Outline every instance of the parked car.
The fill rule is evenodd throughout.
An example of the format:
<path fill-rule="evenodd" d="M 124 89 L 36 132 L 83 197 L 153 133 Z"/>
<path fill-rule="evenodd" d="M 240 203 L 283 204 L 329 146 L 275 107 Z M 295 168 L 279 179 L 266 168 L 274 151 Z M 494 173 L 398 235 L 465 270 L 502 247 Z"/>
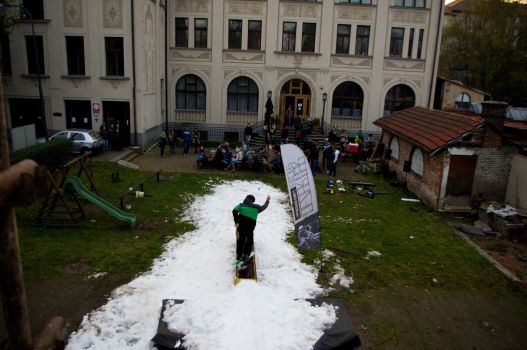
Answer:
<path fill-rule="evenodd" d="M 70 139 L 72 142 L 72 153 L 76 153 L 83 154 L 86 152 L 91 151 L 96 152 L 102 149 L 103 145 L 103 141 L 99 134 L 93 130 L 85 129 L 70 129 L 62 131 L 56 133 L 49 138 L 50 140 L 57 139 Z"/>

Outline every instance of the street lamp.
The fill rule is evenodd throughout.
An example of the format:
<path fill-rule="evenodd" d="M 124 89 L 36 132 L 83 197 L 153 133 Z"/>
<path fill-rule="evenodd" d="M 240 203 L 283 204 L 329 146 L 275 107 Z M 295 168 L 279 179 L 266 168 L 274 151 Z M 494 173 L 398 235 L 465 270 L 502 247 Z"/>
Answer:
<path fill-rule="evenodd" d="M 33 46 L 35 57 L 36 64 L 39 95 L 40 102 L 41 116 L 43 118 L 44 128 L 44 134 L 46 142 L 48 141 L 47 123 L 45 111 L 45 105 L 43 96 L 42 87 L 41 75 L 39 57 L 37 47 L 33 18 L 31 14 L 24 6 L 17 4 L 10 4 L 0 3 L 0 8 L 18 8 L 22 10 L 25 16 L 29 19 L 31 23 L 32 35 Z"/>
<path fill-rule="evenodd" d="M 322 127 L 322 131 L 324 131 L 324 125 L 325 107 L 327 99 L 327 94 L 325 91 L 322 96 L 323 104 L 323 108 L 321 121 Z"/>

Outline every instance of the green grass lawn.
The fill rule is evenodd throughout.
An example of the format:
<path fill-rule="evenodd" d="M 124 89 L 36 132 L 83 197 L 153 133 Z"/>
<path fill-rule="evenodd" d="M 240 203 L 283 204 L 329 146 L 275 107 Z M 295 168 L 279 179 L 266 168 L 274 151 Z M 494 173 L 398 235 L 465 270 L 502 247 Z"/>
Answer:
<path fill-rule="evenodd" d="M 430 299 L 429 305 L 440 299 L 450 300 L 452 296 L 467 295 L 504 304 L 515 314 L 527 315 L 527 291 L 525 287 L 511 282 L 456 235 L 448 224 L 453 217 L 435 214 L 420 203 L 401 202 L 400 198 L 412 196 L 391 186 L 379 177 L 369 176 L 365 180 L 377 183 L 376 191 L 389 192 L 370 199 L 351 192 L 336 194 L 324 194 L 327 177 L 320 176 L 315 179 L 318 193 L 323 247 L 337 254 L 325 262 L 325 267 L 319 275 L 319 283 L 326 288 L 338 262 L 355 282 L 350 288 L 335 287 L 328 296 L 344 298 L 351 310 L 356 310 L 358 322 L 370 323 L 361 336 L 374 348 L 431 348 L 412 335 L 408 329 L 422 323 L 433 324 L 435 319 L 414 320 L 410 325 L 392 319 L 387 315 L 405 313 L 409 302 Z M 97 209 L 88 207 L 88 218 L 77 228 L 50 229 L 31 225 L 40 203 L 29 208 L 17 210 L 24 274 L 27 284 L 37 284 L 43 280 L 68 275 L 67 266 L 80 263 L 86 270 L 78 279 L 98 271 L 131 276 L 147 270 L 169 240 L 194 228 L 181 216 L 194 197 L 206 193 L 214 182 L 228 181 L 231 176 L 212 176 L 208 174 L 164 174 L 172 176 L 171 180 L 157 183 L 152 180 L 145 184 L 145 191 L 150 197 L 131 201 L 132 211 L 138 218 L 138 227 L 135 231 Z M 116 170 L 114 163 L 94 162 L 94 174 L 97 185 L 104 198 L 111 202 L 115 200 L 130 187 L 140 182 L 151 173 L 119 167 L 121 182 L 111 184 L 111 172 Z M 321 257 L 319 250 L 302 252 L 305 262 L 318 268 Z M 261 180 L 286 191 L 285 178 L 266 174 Z M 236 179 L 255 180 L 254 174 L 248 176 L 241 174 Z M 369 251 L 379 251 L 381 256 L 367 257 Z M 379 307 L 387 314 L 384 318 L 378 311 Z M 406 337 L 406 343 L 398 340 L 401 335 Z M 401 294 L 408 300 L 400 304 Z M 455 305 L 464 305 L 458 299 Z M 439 340 L 446 334 L 437 334 Z"/>

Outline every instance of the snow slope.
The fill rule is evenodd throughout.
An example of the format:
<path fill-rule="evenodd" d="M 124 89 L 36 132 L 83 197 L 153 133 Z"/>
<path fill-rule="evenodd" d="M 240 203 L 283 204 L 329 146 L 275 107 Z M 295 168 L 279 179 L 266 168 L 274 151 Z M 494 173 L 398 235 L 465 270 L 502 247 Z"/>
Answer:
<path fill-rule="evenodd" d="M 287 195 L 277 189 L 257 181 L 234 181 L 215 185 L 211 194 L 196 198 L 186 213 L 187 218 L 195 222 L 197 229 L 171 241 L 166 245 L 164 253 L 154 261 L 151 270 L 131 282 L 116 289 L 105 305 L 85 316 L 79 329 L 70 336 L 67 349 L 151 349 L 153 344 L 149 341 L 156 333 L 162 299 L 185 299 L 185 303 L 170 307 L 164 315 L 170 327 L 186 333 L 185 344 L 188 349 L 234 350 L 239 349 L 293 349 L 305 350 L 311 348 L 325 329 L 335 322 L 335 310 L 326 304 L 315 308 L 301 298 L 314 297 L 324 292 L 316 282 L 317 270 L 300 262 L 300 256 L 294 247 L 285 242 L 286 233 L 293 229 Z M 268 209 L 259 215 L 255 235 L 258 282 L 245 281 L 237 286 L 234 285 L 235 234 L 231 209 L 244 199 L 247 194 L 255 195 L 257 204 L 263 204 L 268 193 L 272 198 Z"/>

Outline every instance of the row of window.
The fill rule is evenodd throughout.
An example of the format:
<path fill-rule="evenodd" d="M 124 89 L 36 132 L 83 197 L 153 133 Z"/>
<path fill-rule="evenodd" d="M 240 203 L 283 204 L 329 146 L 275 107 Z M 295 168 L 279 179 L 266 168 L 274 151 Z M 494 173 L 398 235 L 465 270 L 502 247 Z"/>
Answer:
<path fill-rule="evenodd" d="M 407 7 L 424 8 L 426 4 L 426 0 L 394 0 L 394 6 L 399 7 Z M 337 0 L 336 3 L 362 4 L 372 4 L 372 0 Z"/>
<path fill-rule="evenodd" d="M 78 75 L 82 76 L 86 75 L 85 64 L 84 36 L 66 36 L 65 38 L 67 61 L 67 67 L 68 75 Z M 124 76 L 124 41 L 122 37 L 105 37 L 106 76 Z M 46 74 L 46 69 L 44 58 L 44 53 L 43 36 L 25 36 L 28 74 Z M 10 54 L 10 43 L 7 35 L 0 36 L 1 64 L 2 74 L 12 74 Z"/>
<path fill-rule="evenodd" d="M 424 29 L 393 27 L 391 31 L 389 57 L 421 58 L 424 35 Z M 247 44 L 243 46 L 244 22 L 239 19 L 228 19 L 228 49 L 239 50 L 245 49 L 250 50 L 262 50 L 262 20 L 248 20 L 246 24 L 247 28 Z M 317 23 L 283 21 L 282 26 L 282 34 L 281 51 L 286 52 L 295 52 L 297 48 L 297 28 L 300 23 L 302 27 L 300 51 L 310 53 L 315 52 L 316 33 Z M 356 25 L 354 52 L 350 52 L 352 35 L 352 24 L 338 24 L 337 29 L 335 54 L 341 54 L 368 55 L 371 27 L 366 25 Z M 194 18 L 193 23 L 193 48 L 208 48 L 208 18 Z M 189 32 L 192 28 L 189 28 L 189 18 L 177 17 L 175 21 L 176 27 L 175 44 L 176 48 L 189 48 Z M 403 48 L 405 32 L 408 28 L 408 44 L 406 53 L 403 53 Z M 418 48 L 414 54 L 414 46 Z"/>
<path fill-rule="evenodd" d="M 259 91 L 257 85 L 251 78 L 241 76 L 231 81 L 227 90 L 227 110 L 231 112 L 254 113 L 258 112 Z M 332 116 L 353 117 L 362 117 L 364 94 L 362 88 L 354 82 L 344 82 L 334 90 L 332 102 Z M 196 75 L 189 74 L 180 78 L 176 85 L 176 110 L 206 110 L 206 88 L 204 82 Z M 385 96 L 385 116 L 396 111 L 415 106 L 415 94 L 411 88 L 401 84 L 391 88 Z M 283 87 L 298 86 L 298 91 L 281 89 L 281 93 L 295 93 L 301 95 L 311 95 L 308 85 L 295 78 L 292 83 L 286 82 Z"/>
<path fill-rule="evenodd" d="M 405 32 L 406 28 L 398 27 L 392 27 L 391 30 L 389 57 L 404 57 L 403 47 Z M 417 51 L 414 55 L 413 51 L 414 45 L 416 28 L 410 28 L 409 33 L 408 44 L 405 57 L 410 58 L 421 58 L 424 34 L 424 29 L 419 29 L 417 40 Z"/>
<path fill-rule="evenodd" d="M 421 177 L 423 176 L 424 168 L 424 160 L 422 151 L 418 148 L 414 148 L 411 153 L 410 162 L 411 162 L 410 169 L 411 171 Z M 399 159 L 399 141 L 397 137 L 393 136 L 390 141 L 389 150 L 391 150 L 391 159 L 398 161 Z"/>

